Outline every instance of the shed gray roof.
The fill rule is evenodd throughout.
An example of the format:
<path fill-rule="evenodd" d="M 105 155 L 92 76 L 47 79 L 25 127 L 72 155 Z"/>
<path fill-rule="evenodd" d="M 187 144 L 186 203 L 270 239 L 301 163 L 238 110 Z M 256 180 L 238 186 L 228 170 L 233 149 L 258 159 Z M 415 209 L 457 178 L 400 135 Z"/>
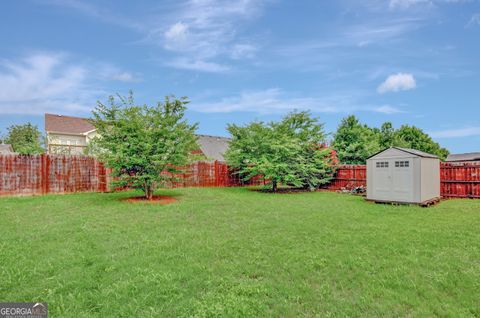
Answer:
<path fill-rule="evenodd" d="M 464 161 L 480 161 L 480 152 L 475 152 L 473 153 L 453 154 L 448 155 L 447 159 L 446 160 L 447 162 Z"/>
<path fill-rule="evenodd" d="M 198 142 L 200 149 L 207 158 L 209 160 L 225 161 L 224 154 L 228 148 L 231 139 L 229 138 L 216 136 L 202 135 L 198 135 Z"/>
<path fill-rule="evenodd" d="M 416 155 L 421 157 L 430 158 L 438 158 L 438 156 L 421 151 L 414 149 L 409 148 L 393 147 L 394 148 L 401 150 L 408 153 Z"/>
<path fill-rule="evenodd" d="M 13 154 L 14 152 L 12 146 L 9 144 L 0 144 L 0 154 Z"/>
<path fill-rule="evenodd" d="M 392 147 L 385 149 L 374 154 L 367 158 L 368 159 L 369 159 L 391 148 L 395 149 L 411 154 L 421 157 L 428 158 L 438 158 L 438 156 L 421 151 L 415 149 L 398 147 Z"/>

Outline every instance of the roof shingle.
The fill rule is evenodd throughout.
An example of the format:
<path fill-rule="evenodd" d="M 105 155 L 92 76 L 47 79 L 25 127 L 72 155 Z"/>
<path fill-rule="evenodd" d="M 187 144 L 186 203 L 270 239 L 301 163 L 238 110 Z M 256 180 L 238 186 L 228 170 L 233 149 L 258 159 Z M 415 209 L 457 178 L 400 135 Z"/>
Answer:
<path fill-rule="evenodd" d="M 448 155 L 447 159 L 445 160 L 448 162 L 469 161 L 480 161 L 480 152 L 475 152 L 473 153 L 453 154 Z"/>
<path fill-rule="evenodd" d="M 198 142 L 200 149 L 207 158 L 209 160 L 225 161 L 224 157 L 224 153 L 225 153 L 229 146 L 230 138 L 216 136 L 202 135 L 198 135 Z"/>
<path fill-rule="evenodd" d="M 45 114 L 45 132 L 56 132 L 68 134 L 83 134 L 90 131 L 95 130 L 95 127 L 84 118 L 69 116 L 60 115 L 52 114 Z"/>

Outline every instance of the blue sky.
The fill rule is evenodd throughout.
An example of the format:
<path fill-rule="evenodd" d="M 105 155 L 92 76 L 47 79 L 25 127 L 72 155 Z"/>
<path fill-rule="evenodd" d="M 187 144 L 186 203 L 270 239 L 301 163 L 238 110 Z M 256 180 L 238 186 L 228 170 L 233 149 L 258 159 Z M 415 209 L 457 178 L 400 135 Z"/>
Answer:
<path fill-rule="evenodd" d="M 30 121 L 42 128 L 44 112 L 88 116 L 97 101 L 115 93 L 125 94 L 132 88 L 139 103 L 153 103 L 168 94 L 190 97 L 188 119 L 200 123 L 199 133 L 227 136 L 226 123 L 245 123 L 252 120 L 275 120 L 293 109 L 309 109 L 324 122 L 327 132 L 333 132 L 343 116 L 354 114 L 370 126 L 379 126 L 387 120 L 396 125 L 409 124 L 421 127 L 452 152 L 480 151 L 480 0 L 352 0 L 318 1 L 245 0 L 229 1 L 207 0 L 150 1 L 8 0 L 0 3 L 0 132 L 12 124 Z"/>

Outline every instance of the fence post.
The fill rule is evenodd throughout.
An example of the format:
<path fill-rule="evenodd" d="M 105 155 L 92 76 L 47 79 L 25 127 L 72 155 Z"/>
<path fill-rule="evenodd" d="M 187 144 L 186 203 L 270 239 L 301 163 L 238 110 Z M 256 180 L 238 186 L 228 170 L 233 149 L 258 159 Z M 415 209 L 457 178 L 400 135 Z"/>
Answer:
<path fill-rule="evenodd" d="M 214 186 L 217 187 L 219 186 L 219 175 L 218 162 L 216 159 L 214 162 L 214 168 L 215 182 Z"/>
<path fill-rule="evenodd" d="M 49 161 L 48 154 L 43 153 L 43 154 L 39 155 L 41 156 L 41 171 L 42 189 L 42 193 L 45 194 L 49 193 L 49 166 Z"/>

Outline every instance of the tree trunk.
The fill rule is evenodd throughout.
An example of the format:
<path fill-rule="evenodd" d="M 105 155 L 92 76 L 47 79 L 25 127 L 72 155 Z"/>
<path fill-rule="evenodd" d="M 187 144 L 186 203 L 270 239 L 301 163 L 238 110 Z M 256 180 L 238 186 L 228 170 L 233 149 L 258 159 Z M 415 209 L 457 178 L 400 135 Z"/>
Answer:
<path fill-rule="evenodd" d="M 144 193 L 145 191 L 145 196 L 147 200 L 152 200 L 153 196 L 153 189 L 152 185 L 148 184 L 145 184 Z"/>
<path fill-rule="evenodd" d="M 272 180 L 272 190 L 275 194 L 277 191 L 278 187 L 277 182 L 276 180 Z"/>

